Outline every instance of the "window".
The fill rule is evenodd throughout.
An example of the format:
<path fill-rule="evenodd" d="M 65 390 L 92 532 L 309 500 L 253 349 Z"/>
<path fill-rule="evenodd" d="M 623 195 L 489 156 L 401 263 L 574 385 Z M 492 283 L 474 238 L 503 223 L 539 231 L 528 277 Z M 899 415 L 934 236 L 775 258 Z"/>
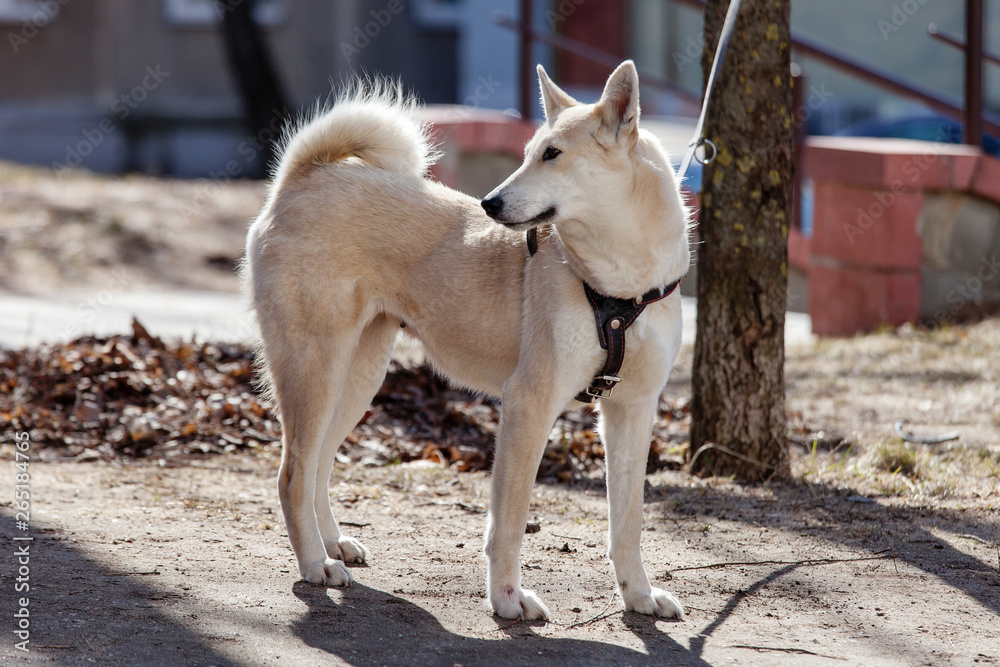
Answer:
<path fill-rule="evenodd" d="M 463 0 L 412 0 L 411 9 L 416 22 L 428 28 L 447 29 L 456 27 L 463 15 L 465 9 Z"/>
<path fill-rule="evenodd" d="M 164 0 L 164 17 L 172 25 L 191 27 L 214 27 L 220 22 L 222 17 L 227 10 L 227 4 L 219 0 Z M 270 26 L 279 25 L 287 20 L 289 9 L 289 0 L 242 0 L 254 4 L 254 18 L 259 25 Z"/>
<path fill-rule="evenodd" d="M 31 24 L 36 28 L 42 28 L 54 19 L 58 13 L 60 8 L 67 0 L 58 1 L 52 0 L 45 2 L 38 0 L 0 0 L 0 22 L 6 23 L 19 24 L 26 22 Z"/>

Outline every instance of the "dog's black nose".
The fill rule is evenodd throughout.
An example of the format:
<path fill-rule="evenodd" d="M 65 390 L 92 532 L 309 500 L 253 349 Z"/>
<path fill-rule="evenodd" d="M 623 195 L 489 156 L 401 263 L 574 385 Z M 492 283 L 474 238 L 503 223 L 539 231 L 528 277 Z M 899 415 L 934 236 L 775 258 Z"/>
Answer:
<path fill-rule="evenodd" d="M 486 213 L 491 217 L 494 218 L 498 215 L 503 207 L 503 201 L 501 196 L 496 196 L 491 198 L 482 200 L 481 204 Z"/>

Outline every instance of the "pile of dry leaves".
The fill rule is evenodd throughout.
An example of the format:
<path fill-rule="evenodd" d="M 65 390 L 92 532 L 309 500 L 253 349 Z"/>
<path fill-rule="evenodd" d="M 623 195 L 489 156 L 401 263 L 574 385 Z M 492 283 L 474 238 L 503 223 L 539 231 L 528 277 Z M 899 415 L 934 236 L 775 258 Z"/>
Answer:
<path fill-rule="evenodd" d="M 244 346 L 187 342 L 166 343 L 148 334 L 139 322 L 133 322 L 133 336 L 81 339 L 66 343 L 13 352 L 0 350 L 0 438 L 11 443 L 14 431 L 27 431 L 43 457 L 70 457 L 84 459 L 127 457 L 169 457 L 203 455 L 241 449 L 280 448 L 281 426 L 257 392 L 253 383 L 253 350 Z M 425 459 L 464 470 L 488 470 L 499 416 L 498 405 L 487 399 L 451 388 L 426 368 L 408 369 L 393 365 L 371 408 L 337 454 L 340 462 L 379 465 Z M 590 411 L 565 414 L 556 424 L 539 475 L 564 481 L 598 473 L 604 456 Z M 687 411 L 682 407 L 667 410 L 656 424 L 649 463 L 651 469 L 680 465 L 687 435 Z"/>

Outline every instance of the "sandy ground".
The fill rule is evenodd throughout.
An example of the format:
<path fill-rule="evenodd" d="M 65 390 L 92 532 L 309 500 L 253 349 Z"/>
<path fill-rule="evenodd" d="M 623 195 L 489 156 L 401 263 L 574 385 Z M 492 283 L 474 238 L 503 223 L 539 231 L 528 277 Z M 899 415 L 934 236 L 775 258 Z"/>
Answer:
<path fill-rule="evenodd" d="M 238 283 L 233 267 L 243 252 L 246 229 L 262 205 L 265 187 L 260 181 L 171 180 L 139 176 L 109 177 L 70 171 L 58 178 L 50 170 L 0 163 L 0 290 L 14 294 L 35 295 L 81 290 L 116 293 L 145 288 L 236 291 Z"/>
<path fill-rule="evenodd" d="M 34 463 L 32 482 L 35 497 L 29 532 L 14 530 L 8 501 L 0 519 L 7 547 L 0 568 L 8 592 L 14 571 L 10 534 L 32 534 L 30 579 L 32 663 L 455 665 L 540 664 L 690 665 L 767 664 L 967 665 L 1000 663 L 1000 528 L 995 507 L 969 508 L 964 502 L 916 503 L 900 499 L 870 499 L 822 483 L 747 487 L 665 471 L 649 477 L 645 507 L 644 552 L 650 576 L 683 600 L 689 615 L 685 621 L 657 620 L 619 609 L 605 556 L 606 510 L 601 483 L 537 486 L 531 511 L 542 530 L 524 537 L 524 584 L 538 591 L 554 611 L 551 623 L 513 622 L 495 617 L 484 607 L 482 537 L 488 482 L 486 475 L 415 466 L 338 469 L 330 491 L 345 531 L 363 540 L 373 553 L 369 566 L 353 568 L 354 586 L 331 590 L 300 582 L 282 524 L 275 489 L 276 458 L 219 456 L 172 468 L 149 463 Z M 19 659 L 7 632 L 0 654 L 5 661 Z M 14 597 L 5 593 L 1 618 L 10 627 Z"/>

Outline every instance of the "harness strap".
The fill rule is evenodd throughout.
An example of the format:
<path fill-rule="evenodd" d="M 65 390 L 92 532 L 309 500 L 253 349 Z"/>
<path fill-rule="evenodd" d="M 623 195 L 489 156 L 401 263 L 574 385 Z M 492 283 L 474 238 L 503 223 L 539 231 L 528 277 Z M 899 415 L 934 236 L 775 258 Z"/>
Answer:
<path fill-rule="evenodd" d="M 615 386 L 621 379 L 618 375 L 624 360 L 626 331 L 636 320 L 647 305 L 665 298 L 674 292 L 684 280 L 684 276 L 662 288 L 656 288 L 634 299 L 626 299 L 600 294 L 583 280 L 583 286 L 588 302 L 594 312 L 600 345 L 607 353 L 604 365 L 593 379 L 590 385 L 576 396 L 576 400 L 586 403 L 593 403 L 594 399 L 610 397 Z M 526 243 L 531 257 L 537 253 L 538 243 L 537 228 L 532 228 L 526 231 Z"/>
<path fill-rule="evenodd" d="M 586 403 L 593 403 L 594 399 L 610 397 L 614 388 L 621 379 L 618 374 L 624 361 L 626 331 L 637 319 L 647 305 L 665 298 L 674 292 L 683 281 L 683 277 L 662 288 L 656 288 L 634 299 L 624 299 L 600 294 L 584 281 L 583 285 L 586 296 L 594 312 L 601 347 L 607 351 L 605 362 L 588 387 L 576 396 L 576 400 Z"/>

